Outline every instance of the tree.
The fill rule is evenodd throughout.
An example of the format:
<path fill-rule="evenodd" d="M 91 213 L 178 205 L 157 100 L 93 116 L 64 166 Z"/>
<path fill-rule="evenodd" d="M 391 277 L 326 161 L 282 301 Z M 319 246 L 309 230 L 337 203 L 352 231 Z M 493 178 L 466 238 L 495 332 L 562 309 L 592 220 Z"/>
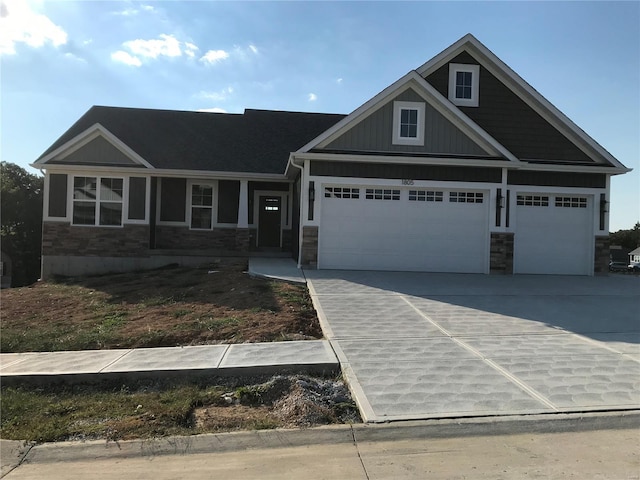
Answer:
<path fill-rule="evenodd" d="M 640 221 L 631 229 L 625 230 L 620 230 L 614 233 L 610 233 L 610 241 L 611 245 L 619 245 L 628 249 L 633 250 L 640 247 Z"/>
<path fill-rule="evenodd" d="M 40 276 L 40 268 L 42 225 L 43 177 L 31 174 L 16 164 L 3 161 L 0 165 L 0 236 L 2 250 L 10 256 L 12 261 L 12 286 L 19 286 L 28 285 L 36 281 Z"/>

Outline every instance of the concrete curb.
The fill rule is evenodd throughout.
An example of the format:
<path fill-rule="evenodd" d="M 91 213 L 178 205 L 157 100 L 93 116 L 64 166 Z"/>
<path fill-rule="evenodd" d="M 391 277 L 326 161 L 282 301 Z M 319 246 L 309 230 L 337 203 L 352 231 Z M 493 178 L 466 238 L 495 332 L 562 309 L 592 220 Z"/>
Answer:
<path fill-rule="evenodd" d="M 541 415 L 417 421 L 380 424 L 337 425 L 301 430 L 287 430 L 283 429 L 237 432 L 114 442 L 99 441 L 50 443 L 35 446 L 25 454 L 24 463 L 41 464 L 57 462 L 113 458 L 157 457 L 163 455 L 183 455 L 203 453 L 217 453 L 258 449 L 298 447 L 315 445 L 420 439 L 502 435 L 551 433 L 640 428 L 640 410 L 619 413 L 551 414 Z"/>

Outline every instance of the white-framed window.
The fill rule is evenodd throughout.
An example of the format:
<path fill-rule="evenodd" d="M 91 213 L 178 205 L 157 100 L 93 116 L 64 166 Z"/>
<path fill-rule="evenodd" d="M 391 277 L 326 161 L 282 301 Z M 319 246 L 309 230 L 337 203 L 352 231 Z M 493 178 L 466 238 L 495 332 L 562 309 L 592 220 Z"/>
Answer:
<path fill-rule="evenodd" d="M 425 103 L 421 102 L 414 102 L 394 101 L 393 124 L 393 131 L 392 140 L 393 144 L 406 145 L 424 145 L 425 115 Z"/>
<path fill-rule="evenodd" d="M 124 179 L 111 177 L 81 176 L 74 176 L 73 181 L 73 192 L 72 225 L 101 226 L 122 226 L 123 210 Z"/>
<path fill-rule="evenodd" d="M 451 63 L 449 66 L 449 82 L 448 97 L 455 105 L 462 106 L 478 107 L 479 103 L 479 79 L 480 69 L 479 65 L 465 64 L 457 64 Z"/>
<path fill-rule="evenodd" d="M 192 183 L 190 187 L 190 228 L 200 230 L 211 230 L 214 222 L 213 217 L 214 210 L 213 205 L 213 185 L 204 183 Z"/>

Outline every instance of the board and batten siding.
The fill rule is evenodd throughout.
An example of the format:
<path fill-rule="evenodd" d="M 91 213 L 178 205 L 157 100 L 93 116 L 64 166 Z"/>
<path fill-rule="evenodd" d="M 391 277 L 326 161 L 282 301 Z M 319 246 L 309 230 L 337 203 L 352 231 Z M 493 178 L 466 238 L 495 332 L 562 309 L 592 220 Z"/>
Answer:
<path fill-rule="evenodd" d="M 47 163 L 54 164 L 60 163 L 80 165 L 115 166 L 142 167 L 143 166 L 133 161 L 121 151 L 104 138 L 100 136 L 98 136 L 80 148 L 65 156 L 61 156 L 51 160 Z"/>
<path fill-rule="evenodd" d="M 593 163 L 592 159 L 570 141 L 486 69 L 470 53 L 462 52 L 449 63 L 480 65 L 479 102 L 478 107 L 457 107 L 521 160 L 540 160 L 581 163 Z M 434 72 L 426 77 L 427 81 L 443 95 L 448 98 L 449 64 L 445 64 Z"/>
<path fill-rule="evenodd" d="M 407 89 L 385 105 L 326 146 L 326 149 L 337 150 L 419 153 L 454 154 L 469 155 L 488 155 L 485 151 L 431 106 L 417 93 L 412 89 Z M 425 117 L 425 141 L 423 146 L 401 145 L 392 144 L 393 122 L 393 101 L 421 102 L 426 104 Z"/>

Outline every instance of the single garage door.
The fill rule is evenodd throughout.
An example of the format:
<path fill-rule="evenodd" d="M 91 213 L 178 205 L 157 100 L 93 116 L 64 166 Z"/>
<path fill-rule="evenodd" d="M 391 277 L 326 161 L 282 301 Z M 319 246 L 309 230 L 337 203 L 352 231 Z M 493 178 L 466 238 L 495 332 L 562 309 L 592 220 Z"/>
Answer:
<path fill-rule="evenodd" d="M 589 196 L 517 193 L 514 247 L 514 273 L 527 274 L 550 274 L 591 275 L 593 266 L 593 199 Z"/>
<path fill-rule="evenodd" d="M 474 190 L 400 189 L 363 186 L 351 187 L 323 186 L 321 224 L 319 230 L 319 250 L 318 267 L 324 269 L 347 269 L 484 273 L 488 271 L 488 207 L 489 200 L 488 191 Z"/>

